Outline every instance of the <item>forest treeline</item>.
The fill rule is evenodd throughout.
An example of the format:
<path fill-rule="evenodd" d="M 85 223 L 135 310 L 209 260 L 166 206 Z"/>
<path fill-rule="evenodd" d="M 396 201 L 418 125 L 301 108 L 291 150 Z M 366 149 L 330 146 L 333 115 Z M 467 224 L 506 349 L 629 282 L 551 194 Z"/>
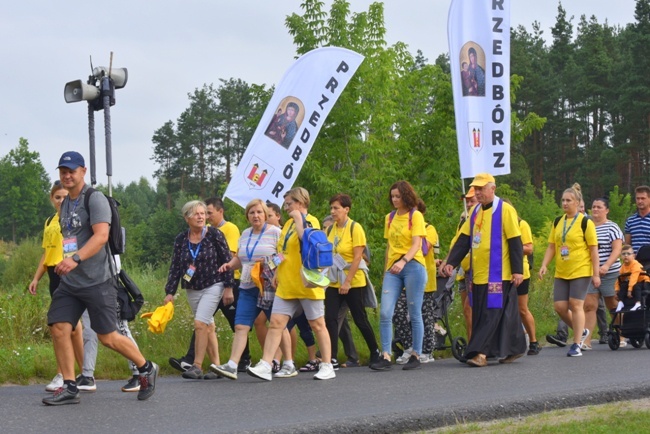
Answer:
<path fill-rule="evenodd" d="M 650 183 L 648 164 L 650 156 L 650 62 L 644 51 L 650 44 L 650 0 L 636 0 L 635 22 L 618 28 L 590 17 L 570 18 L 559 4 L 557 19 L 548 36 L 533 22 L 531 31 L 520 25 L 511 31 L 512 114 L 511 175 L 497 177 L 498 195 L 509 198 L 543 241 L 550 221 L 561 212 L 557 204 L 558 195 L 575 181 L 581 183 L 588 205 L 594 197 L 609 196 L 612 205 L 611 218 L 621 224 L 634 207 L 630 194 L 637 185 Z M 383 216 L 391 210 L 387 190 L 395 180 L 405 179 L 411 182 L 428 206 L 425 218 L 437 227 L 445 252 L 462 210 L 461 187 L 448 56 L 443 54 L 430 63 L 419 51 L 412 54 L 404 43 L 386 44 L 383 3 L 372 3 L 367 11 L 353 12 L 347 1 L 335 0 L 327 12 L 322 1 L 304 0 L 301 13 L 288 16 L 285 22 L 299 56 L 317 47 L 332 45 L 353 49 L 366 58 L 327 119 L 296 183 L 308 189 L 312 196 L 311 213 L 321 218 L 329 213 L 328 200 L 336 192 L 346 192 L 353 197 L 352 217 L 365 225 L 374 257 L 383 258 Z M 189 106 L 174 120 L 166 121 L 152 133 L 152 159 L 157 163 L 156 186 L 143 178 L 126 186 L 115 186 L 112 193 L 121 203 L 121 213 L 129 244 L 123 260 L 155 265 L 168 261 L 175 235 L 185 227 L 178 210 L 187 199 L 222 195 L 273 92 L 273 88 L 232 78 L 200 86 L 188 94 Z M 26 237 L 40 237 L 44 220 L 53 212 L 46 198 L 51 184 L 36 152 L 30 151 L 27 139 L 21 139 L 17 147 L 0 159 L 0 240 L 17 242 Z M 242 208 L 227 200 L 227 218 L 245 229 Z"/>

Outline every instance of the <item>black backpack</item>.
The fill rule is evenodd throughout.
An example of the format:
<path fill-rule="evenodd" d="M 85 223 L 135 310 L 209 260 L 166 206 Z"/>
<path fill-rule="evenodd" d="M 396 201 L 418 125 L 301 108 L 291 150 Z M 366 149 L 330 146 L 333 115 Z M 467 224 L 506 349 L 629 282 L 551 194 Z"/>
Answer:
<path fill-rule="evenodd" d="M 117 297 L 120 313 L 120 318 L 129 321 L 133 321 L 136 317 L 144 303 L 144 297 L 136 284 L 127 274 L 124 270 L 121 270 L 117 276 Z"/>
<path fill-rule="evenodd" d="M 589 217 L 589 216 L 583 214 L 583 218 L 581 222 L 581 227 L 583 235 L 583 237 L 586 242 L 586 233 L 587 223 L 590 218 Z M 556 217 L 553 223 L 553 227 L 555 228 L 556 227 L 563 216 L 559 216 L 557 217 Z"/>
<path fill-rule="evenodd" d="M 121 224 L 118 208 L 121 204 L 112 197 L 103 194 L 108 200 L 111 211 L 111 221 L 109 231 L 109 236 L 108 243 L 110 251 L 113 255 L 118 255 L 124 253 L 125 249 L 125 230 Z M 90 196 L 97 190 L 91 187 L 90 186 L 86 191 L 84 199 L 84 207 L 90 216 L 89 205 Z"/>

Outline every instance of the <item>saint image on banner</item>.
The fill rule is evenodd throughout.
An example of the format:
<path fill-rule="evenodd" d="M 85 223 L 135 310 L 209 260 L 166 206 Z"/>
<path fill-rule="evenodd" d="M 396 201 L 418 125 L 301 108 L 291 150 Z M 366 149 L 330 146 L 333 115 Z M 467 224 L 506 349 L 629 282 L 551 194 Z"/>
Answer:
<path fill-rule="evenodd" d="M 292 97 L 287 97 L 282 100 L 268 126 L 264 134 L 286 149 L 288 149 L 297 132 L 304 117 L 304 105 L 298 98 Z"/>
<path fill-rule="evenodd" d="M 461 51 L 460 56 L 462 92 L 463 96 L 485 96 L 485 86 L 486 82 L 485 65 L 485 55 L 483 49 L 477 44 L 470 41 L 464 45 Z"/>

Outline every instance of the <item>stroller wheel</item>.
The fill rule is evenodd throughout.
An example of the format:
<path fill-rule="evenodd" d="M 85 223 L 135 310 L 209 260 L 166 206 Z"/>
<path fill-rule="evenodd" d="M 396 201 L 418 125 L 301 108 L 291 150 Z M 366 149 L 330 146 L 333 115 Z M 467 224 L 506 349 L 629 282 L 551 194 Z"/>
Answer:
<path fill-rule="evenodd" d="M 635 348 L 641 348 L 643 345 L 643 340 L 639 339 L 634 339 L 630 338 L 630 344 Z"/>
<path fill-rule="evenodd" d="M 467 344 L 467 341 L 462 337 L 457 337 L 453 339 L 451 348 L 452 354 L 456 359 L 462 363 L 466 363 L 467 360 L 464 355 Z"/>
<path fill-rule="evenodd" d="M 645 342 L 646 348 L 650 349 L 650 331 L 647 331 L 645 335 Z"/>
<path fill-rule="evenodd" d="M 610 331 L 609 335 L 608 336 L 608 344 L 611 350 L 617 350 L 620 346 L 620 336 L 618 332 L 616 331 Z"/>

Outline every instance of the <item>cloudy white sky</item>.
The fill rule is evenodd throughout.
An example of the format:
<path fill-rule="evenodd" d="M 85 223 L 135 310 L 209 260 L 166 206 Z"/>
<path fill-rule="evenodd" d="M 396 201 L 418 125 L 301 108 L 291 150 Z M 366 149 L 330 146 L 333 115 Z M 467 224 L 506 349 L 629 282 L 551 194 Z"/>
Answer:
<path fill-rule="evenodd" d="M 299 0 L 236 0 L 159 0 L 155 2 L 115 0 L 101 4 L 77 0 L 61 2 L 36 0 L 7 2 L 0 17 L 0 157 L 16 146 L 20 137 L 28 138 L 31 149 L 40 152 L 41 160 L 52 180 L 58 177 L 55 168 L 62 152 L 74 149 L 88 156 L 87 103 L 65 104 L 62 91 L 66 82 L 78 79 L 86 80 L 90 72 L 89 55 L 95 66 L 108 65 L 110 51 L 114 52 L 113 67 L 128 67 L 129 79 L 126 87 L 116 92 L 117 104 L 112 108 L 113 182 L 129 183 L 144 176 L 151 180 L 155 166 L 151 160 L 153 132 L 168 120 L 175 120 L 188 105 L 187 94 L 205 83 L 218 83 L 219 78 L 239 78 L 249 83 L 273 85 L 293 60 L 296 51 L 284 23 L 286 15 L 301 13 Z M 446 23 L 450 0 L 385 0 L 385 19 L 388 43 L 405 42 L 413 53 L 419 48 L 432 63 L 439 54 L 447 52 Z M 563 6 L 576 25 L 581 15 L 595 15 L 599 22 L 624 25 L 634 21 L 635 0 L 563 0 Z M 539 21 L 548 40 L 557 12 L 558 0 L 512 0 L 511 21 L 513 27 L 520 24 L 531 30 L 532 21 Z M 97 178 L 99 183 L 106 184 L 103 119 L 103 111 L 95 114 L 97 145 Z M 353 12 L 366 11 L 371 0 L 350 0 Z M 327 10 L 332 1 L 326 0 Z"/>

